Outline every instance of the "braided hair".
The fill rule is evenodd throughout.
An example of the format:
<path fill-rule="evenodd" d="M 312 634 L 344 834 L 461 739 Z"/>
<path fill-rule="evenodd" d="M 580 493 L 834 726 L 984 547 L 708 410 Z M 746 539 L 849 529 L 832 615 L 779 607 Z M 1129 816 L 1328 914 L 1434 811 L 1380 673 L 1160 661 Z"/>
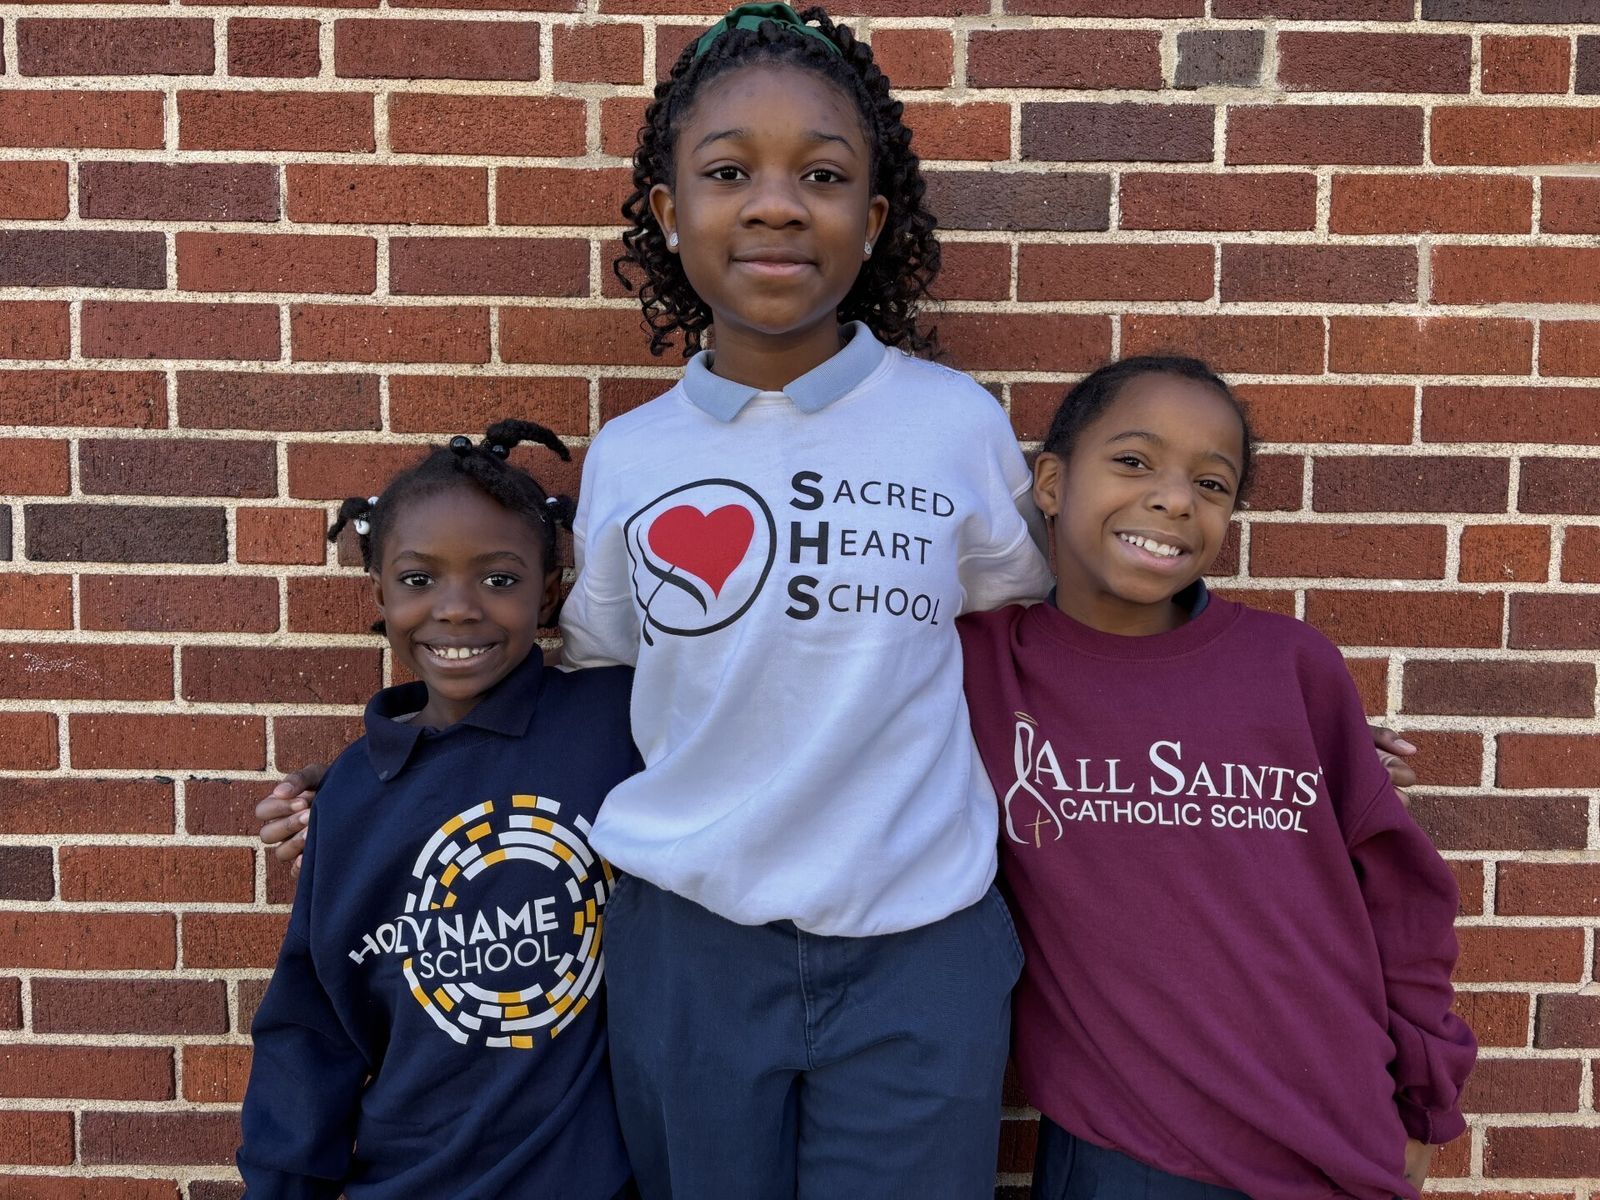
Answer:
<path fill-rule="evenodd" d="M 492 425 L 478 444 L 465 436 L 454 436 L 446 446 L 434 446 L 420 462 L 391 479 L 379 497 L 351 497 L 342 502 L 327 537 L 334 542 L 348 525 L 357 531 L 363 566 L 372 571 L 381 561 L 383 542 L 401 508 L 410 501 L 463 485 L 475 487 L 507 509 L 526 518 L 542 534 L 545 573 L 557 569 L 557 529 L 570 528 L 576 505 L 572 498 L 562 495 L 551 496 L 529 472 L 508 462 L 510 450 L 524 441 L 545 445 L 566 462 L 572 456 L 563 442 L 551 431 L 533 422 L 509 419 Z"/>
<path fill-rule="evenodd" d="M 1135 378 L 1150 374 L 1165 374 L 1200 383 L 1217 391 L 1232 407 L 1240 421 L 1243 453 L 1236 495 L 1242 502 L 1250 483 L 1253 465 L 1253 436 L 1244 408 L 1227 383 L 1204 362 L 1195 358 L 1176 355 L 1146 355 L 1126 358 L 1100 367 L 1071 388 L 1055 414 L 1042 446 L 1043 451 L 1069 458 L 1079 434 L 1111 406 L 1125 385 Z"/>
<path fill-rule="evenodd" d="M 693 288 L 650 211 L 649 196 L 655 184 L 673 185 L 677 132 L 707 83 L 734 70 L 760 62 L 795 67 L 814 73 L 834 84 L 854 103 L 868 141 L 872 193 L 884 196 L 890 205 L 886 224 L 838 311 L 841 321 L 862 320 L 883 343 L 930 355 L 936 348 L 936 331 L 918 329 L 918 309 L 941 265 L 935 218 L 924 204 L 925 185 L 918 156 L 911 149 L 912 132 L 902 121 L 903 105 L 891 96 L 889 80 L 875 63 L 870 47 L 857 39 L 849 27 L 835 24 L 822 8 L 812 7 L 798 14 L 837 47 L 837 54 L 819 39 L 769 20 L 755 29 L 730 29 L 696 57 L 697 42 L 687 45 L 646 111 L 634 157 L 633 190 L 621 210 L 631 227 L 623 233 L 624 253 L 612 263 L 618 279 L 632 291 L 636 283 L 653 354 L 662 355 L 676 333 L 682 337 L 685 357 L 701 348 L 704 332 L 712 323 L 712 313 Z"/>

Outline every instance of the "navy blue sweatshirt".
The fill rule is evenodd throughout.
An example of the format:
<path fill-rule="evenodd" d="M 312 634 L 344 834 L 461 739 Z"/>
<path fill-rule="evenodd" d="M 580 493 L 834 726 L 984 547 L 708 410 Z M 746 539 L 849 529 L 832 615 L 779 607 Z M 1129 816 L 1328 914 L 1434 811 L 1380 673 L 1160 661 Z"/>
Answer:
<path fill-rule="evenodd" d="M 437 731 L 394 719 L 421 710 L 428 699 L 420 682 L 384 690 L 366 708 L 366 734 L 332 764 L 313 809 L 299 886 L 278 966 L 252 1026 L 256 1054 L 244 1106 L 239 1166 L 252 1200 L 349 1197 L 353 1200 L 609 1200 L 629 1178 L 608 1072 L 599 942 L 612 874 L 587 843 L 590 824 L 608 791 L 640 766 L 629 728 L 630 669 L 605 667 L 566 674 L 544 667 L 537 652 L 495 687 L 459 724 Z"/>

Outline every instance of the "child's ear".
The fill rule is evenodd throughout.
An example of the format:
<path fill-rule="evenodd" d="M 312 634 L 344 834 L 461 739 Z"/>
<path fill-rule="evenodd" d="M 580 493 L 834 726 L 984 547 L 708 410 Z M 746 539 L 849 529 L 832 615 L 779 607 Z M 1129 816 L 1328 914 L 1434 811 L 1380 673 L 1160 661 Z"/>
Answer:
<path fill-rule="evenodd" d="M 1042 513 L 1051 518 L 1059 516 L 1065 472 L 1065 463 L 1057 454 L 1041 451 L 1036 457 L 1033 470 L 1034 477 L 1033 490 L 1034 501 Z"/>
<path fill-rule="evenodd" d="M 541 628 L 548 628 L 554 625 L 560 604 L 561 572 L 557 569 L 546 574 L 539 621 Z"/>
<path fill-rule="evenodd" d="M 874 195 L 869 204 L 866 238 L 867 243 L 876 243 L 886 224 L 890 209 L 889 201 L 883 195 Z"/>
<path fill-rule="evenodd" d="M 671 190 L 667 185 L 658 183 L 652 187 L 648 199 L 652 215 L 664 238 L 668 240 L 670 250 L 672 237 L 676 230 L 676 220 L 675 201 Z"/>
<path fill-rule="evenodd" d="M 384 598 L 383 583 L 380 573 L 375 568 L 368 572 L 373 591 L 373 599 L 381 617 L 386 615 Z"/>

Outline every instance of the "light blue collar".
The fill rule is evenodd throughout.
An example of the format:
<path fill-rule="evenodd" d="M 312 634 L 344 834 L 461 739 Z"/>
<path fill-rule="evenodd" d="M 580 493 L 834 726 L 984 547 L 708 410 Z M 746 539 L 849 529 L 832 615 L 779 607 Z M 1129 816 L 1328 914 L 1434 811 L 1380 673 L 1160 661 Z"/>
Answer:
<path fill-rule="evenodd" d="M 800 411 L 810 414 L 818 412 L 857 387 L 877 368 L 887 350 L 862 322 L 849 322 L 841 328 L 845 343 L 836 354 L 783 388 L 783 392 Z M 709 415 L 723 422 L 732 422 L 760 389 L 723 378 L 713 373 L 709 351 L 702 351 L 689 360 L 681 385 L 690 401 Z"/>

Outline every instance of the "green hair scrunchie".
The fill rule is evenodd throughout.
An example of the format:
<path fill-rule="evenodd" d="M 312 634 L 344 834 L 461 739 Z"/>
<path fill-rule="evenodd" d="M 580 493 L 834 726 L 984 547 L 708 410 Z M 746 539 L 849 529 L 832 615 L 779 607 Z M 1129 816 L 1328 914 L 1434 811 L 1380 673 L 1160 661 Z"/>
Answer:
<path fill-rule="evenodd" d="M 740 29 L 756 30 L 763 22 L 771 21 L 818 40 L 836 55 L 842 54 L 838 46 L 820 29 L 804 22 L 788 3 L 749 3 L 739 5 L 731 10 L 697 40 L 693 58 L 699 58 L 721 37 L 731 30 Z"/>

